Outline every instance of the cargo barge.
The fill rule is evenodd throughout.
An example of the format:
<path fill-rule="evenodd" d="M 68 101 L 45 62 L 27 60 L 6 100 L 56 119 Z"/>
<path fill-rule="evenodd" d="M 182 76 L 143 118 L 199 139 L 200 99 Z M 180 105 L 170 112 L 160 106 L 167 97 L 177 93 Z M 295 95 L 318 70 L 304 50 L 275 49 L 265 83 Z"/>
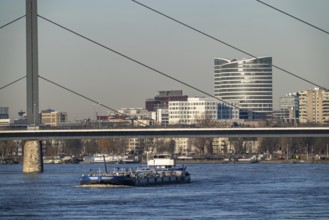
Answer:
<path fill-rule="evenodd" d="M 171 155 L 161 154 L 159 155 L 154 155 L 153 159 L 147 161 L 147 167 L 141 168 L 138 167 L 134 168 L 115 168 L 108 172 L 105 163 L 105 172 L 101 172 L 100 170 L 96 172 L 91 172 L 87 174 L 82 174 L 80 181 L 80 185 L 86 185 L 101 184 L 112 185 L 135 186 L 142 186 L 157 185 L 170 184 L 189 183 L 191 180 L 191 174 L 187 171 L 187 167 L 183 165 L 182 167 L 176 167 L 176 161 L 169 156 Z"/>

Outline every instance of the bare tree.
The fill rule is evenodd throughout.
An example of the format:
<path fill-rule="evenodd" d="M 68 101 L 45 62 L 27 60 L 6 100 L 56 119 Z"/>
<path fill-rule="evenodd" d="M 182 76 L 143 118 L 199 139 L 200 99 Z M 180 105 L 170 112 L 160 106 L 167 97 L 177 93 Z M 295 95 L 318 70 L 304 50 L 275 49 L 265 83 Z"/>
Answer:
<path fill-rule="evenodd" d="M 98 152 L 118 154 L 124 155 L 125 154 L 125 150 L 127 147 L 127 143 L 128 143 L 127 139 L 123 138 L 115 138 L 111 139 L 101 139 L 97 140 L 97 146 L 96 148 Z"/>
<path fill-rule="evenodd" d="M 0 142 L 0 156 L 5 157 L 11 157 L 11 156 L 15 155 L 16 149 L 16 145 L 13 141 L 7 140 L 3 140 L 1 141 Z"/>
<path fill-rule="evenodd" d="M 195 124 L 199 127 L 214 127 L 219 124 L 218 123 L 212 116 L 209 112 L 204 113 L 206 114 L 196 115 L 195 116 Z"/>
<path fill-rule="evenodd" d="M 157 140 L 156 149 L 157 149 L 157 153 L 168 153 L 172 155 L 173 153 L 174 155 L 175 147 L 175 141 L 171 139 L 169 141 L 165 139 L 160 139 L 162 140 Z"/>
<path fill-rule="evenodd" d="M 83 141 L 82 139 L 83 153 L 81 154 L 86 155 L 91 155 L 97 152 L 97 148 L 96 150 L 97 144 L 95 139 L 84 139 Z"/>
<path fill-rule="evenodd" d="M 190 138 L 189 140 L 189 144 L 197 149 L 200 155 L 213 154 L 213 145 L 212 147 L 213 142 L 213 138 Z"/>
<path fill-rule="evenodd" d="M 66 155 L 72 155 L 77 156 L 81 154 L 82 145 L 82 141 L 79 139 L 67 139 L 69 140 L 64 140 L 64 148 L 63 153 Z"/>
<path fill-rule="evenodd" d="M 155 152 L 156 144 L 154 141 L 154 138 L 145 138 L 141 143 L 141 148 L 144 149 L 144 152 L 148 152 L 152 154 Z"/>
<path fill-rule="evenodd" d="M 267 153 L 271 153 L 275 151 L 280 144 L 280 138 L 274 138 L 267 137 L 263 138 L 258 138 L 260 145 L 259 152 Z"/>
<path fill-rule="evenodd" d="M 197 148 L 200 154 L 200 155 L 211 154 L 212 156 L 213 152 L 213 138 L 191 138 L 189 141 L 191 145 L 192 145 Z M 199 115 L 195 115 L 195 123 L 197 127 L 215 127 L 219 124 L 217 122 L 208 111 L 204 114 Z"/>
<path fill-rule="evenodd" d="M 234 149 L 233 150 L 234 152 L 232 153 L 237 154 L 243 154 L 245 152 L 243 144 L 243 138 L 229 138 L 229 142 L 232 144 Z"/>

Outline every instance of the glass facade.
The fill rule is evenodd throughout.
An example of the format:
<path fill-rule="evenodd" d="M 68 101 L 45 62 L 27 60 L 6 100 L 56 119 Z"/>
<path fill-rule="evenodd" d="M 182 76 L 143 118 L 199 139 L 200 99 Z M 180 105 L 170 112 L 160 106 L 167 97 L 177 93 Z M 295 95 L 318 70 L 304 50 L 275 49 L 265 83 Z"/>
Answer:
<path fill-rule="evenodd" d="M 272 89 L 272 57 L 261 57 L 259 58 L 255 58 L 238 60 L 234 59 L 232 60 L 219 58 L 215 58 L 214 63 L 214 95 L 219 98 L 227 102 L 237 102 L 240 110 L 240 119 L 260 119 L 265 117 L 270 113 L 272 113 L 273 108 L 272 104 L 273 100 Z"/>
<path fill-rule="evenodd" d="M 0 107 L 0 119 L 9 119 L 9 107 Z"/>

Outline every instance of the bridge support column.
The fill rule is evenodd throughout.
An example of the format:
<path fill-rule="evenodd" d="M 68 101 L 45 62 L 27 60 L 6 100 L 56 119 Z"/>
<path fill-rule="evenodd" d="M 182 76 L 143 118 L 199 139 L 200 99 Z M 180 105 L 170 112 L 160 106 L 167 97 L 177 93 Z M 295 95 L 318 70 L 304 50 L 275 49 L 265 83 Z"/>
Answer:
<path fill-rule="evenodd" d="M 38 173 L 43 172 L 43 166 L 42 149 L 42 145 L 41 141 L 33 140 L 29 140 L 25 142 L 24 149 L 23 154 L 24 152 L 23 159 L 23 172 L 26 173 Z"/>

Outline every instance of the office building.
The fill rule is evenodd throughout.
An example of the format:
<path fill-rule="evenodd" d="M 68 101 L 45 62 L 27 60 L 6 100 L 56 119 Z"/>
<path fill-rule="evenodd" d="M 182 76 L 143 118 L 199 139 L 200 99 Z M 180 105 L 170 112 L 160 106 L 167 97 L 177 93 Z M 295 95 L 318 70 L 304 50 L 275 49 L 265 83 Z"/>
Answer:
<path fill-rule="evenodd" d="M 280 109 L 281 115 L 280 119 L 284 120 L 285 121 L 294 121 L 298 120 L 299 116 L 299 94 L 295 92 L 294 93 L 290 93 L 283 97 L 280 97 L 279 104 L 280 102 Z"/>
<path fill-rule="evenodd" d="M 45 110 L 41 111 L 41 122 L 43 125 L 54 126 L 58 126 L 62 123 L 67 122 L 67 113 L 65 112 L 60 112 L 50 109 Z"/>
<path fill-rule="evenodd" d="M 243 60 L 216 58 L 214 60 L 214 95 L 224 101 L 230 103 L 234 103 L 239 109 L 239 119 L 265 119 L 272 111 L 273 100 L 272 89 L 272 57 L 258 57 L 260 58 L 242 59 Z"/>
<path fill-rule="evenodd" d="M 211 98 L 188 97 L 187 101 L 169 101 L 169 124 L 187 124 L 189 125 L 194 124 L 198 124 L 203 123 L 203 121 L 218 120 L 218 107 L 221 101 Z"/>

